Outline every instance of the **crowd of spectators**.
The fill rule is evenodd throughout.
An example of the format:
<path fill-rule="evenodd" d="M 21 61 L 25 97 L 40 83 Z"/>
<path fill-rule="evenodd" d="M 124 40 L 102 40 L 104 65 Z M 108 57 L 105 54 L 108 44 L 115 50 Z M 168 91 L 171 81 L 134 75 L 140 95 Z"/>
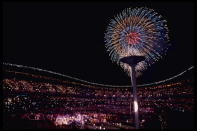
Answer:
<path fill-rule="evenodd" d="M 54 125 L 59 127 L 63 127 L 72 123 L 76 123 L 77 117 L 75 119 L 76 113 L 80 114 L 82 119 L 80 123 L 84 124 L 78 124 L 78 126 L 85 128 L 95 127 L 99 129 L 107 129 L 111 124 L 111 127 L 122 128 L 124 127 L 129 129 L 129 124 L 132 125 L 133 123 L 132 115 L 133 113 L 133 102 L 132 104 L 133 97 L 130 88 L 115 88 L 99 87 L 92 85 L 88 85 L 72 82 L 67 82 L 56 84 L 49 82 L 37 82 L 23 79 L 11 78 L 3 78 L 3 102 L 4 112 L 7 114 L 19 114 L 21 119 L 36 120 L 49 120 L 54 123 Z M 191 80 L 180 80 L 178 81 L 170 82 L 163 84 L 146 87 L 139 87 L 137 91 L 138 96 L 139 100 L 139 108 L 141 127 L 145 126 L 146 121 L 149 121 L 151 116 L 158 115 L 162 126 L 165 127 L 165 118 L 161 116 L 164 109 L 176 110 L 182 112 L 193 111 L 193 106 L 194 102 L 193 95 L 193 88 Z"/>

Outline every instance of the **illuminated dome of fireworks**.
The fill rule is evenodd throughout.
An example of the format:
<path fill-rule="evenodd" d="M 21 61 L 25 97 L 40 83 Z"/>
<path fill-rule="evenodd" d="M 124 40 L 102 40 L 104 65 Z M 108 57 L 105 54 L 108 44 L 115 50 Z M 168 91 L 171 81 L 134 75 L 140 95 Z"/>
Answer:
<path fill-rule="evenodd" d="M 145 56 L 145 60 L 140 62 L 137 64 L 135 69 L 137 73 L 137 77 L 138 76 L 140 75 L 142 71 L 146 70 L 148 66 L 150 66 L 157 61 L 162 58 L 162 55 L 165 54 L 166 50 L 168 49 L 169 45 L 168 29 L 166 24 L 166 20 L 162 19 L 162 16 L 157 13 L 152 9 L 146 8 L 147 7 L 142 7 L 140 8 L 128 8 L 124 10 L 113 19 L 110 22 L 108 28 L 107 26 L 107 31 L 105 34 L 105 39 L 107 51 L 108 51 L 112 61 L 115 62 L 123 68 L 128 74 L 128 76 L 131 69 L 130 69 L 129 65 L 123 63 L 119 61 L 122 58 L 128 56 Z"/>

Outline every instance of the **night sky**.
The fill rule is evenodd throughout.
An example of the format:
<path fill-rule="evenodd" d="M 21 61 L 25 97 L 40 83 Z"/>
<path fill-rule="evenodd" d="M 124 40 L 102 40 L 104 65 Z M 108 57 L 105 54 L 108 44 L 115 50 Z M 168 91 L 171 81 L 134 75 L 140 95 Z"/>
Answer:
<path fill-rule="evenodd" d="M 57 72 L 75 77 L 92 82 L 116 85 L 126 85 L 130 84 L 130 79 L 118 65 L 112 63 L 105 48 L 104 35 L 111 18 L 124 9 L 130 7 L 138 7 L 145 6 L 153 9 L 160 14 L 168 21 L 170 40 L 171 46 L 168 51 L 166 56 L 164 56 L 162 60 L 148 68 L 141 77 L 137 80 L 138 84 L 153 82 L 168 78 L 181 72 L 193 65 L 193 20 L 193 3 L 175 2 L 164 3 L 164 2 L 153 3 L 147 2 L 148 3 L 125 2 L 121 3 L 115 2 L 68 2 L 62 3 L 48 2 L 44 3 L 39 2 L 35 3 L 31 2 L 24 3 L 20 2 L 15 3 L 11 2 L 4 2 L 3 7 L 3 61 L 6 62 L 36 67 Z"/>

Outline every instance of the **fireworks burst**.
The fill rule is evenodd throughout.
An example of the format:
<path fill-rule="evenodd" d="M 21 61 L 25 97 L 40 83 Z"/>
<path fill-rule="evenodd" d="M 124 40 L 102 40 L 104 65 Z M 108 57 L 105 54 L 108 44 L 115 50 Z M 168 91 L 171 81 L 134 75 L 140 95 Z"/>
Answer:
<path fill-rule="evenodd" d="M 168 33 L 168 29 L 166 24 L 166 20 L 162 19 L 162 16 L 157 13 L 152 9 L 146 8 L 147 7 L 142 7 L 140 8 L 132 8 L 134 9 L 129 8 L 124 10 L 113 19 L 110 21 L 109 25 L 105 34 L 105 39 L 107 51 L 108 51 L 112 61 L 115 62 L 123 68 L 128 74 L 129 76 L 130 72 L 130 66 L 119 61 L 122 57 L 131 56 L 145 56 L 145 60 L 140 62 L 137 64 L 135 69 L 137 73 L 137 76 L 141 74 L 142 71 L 146 70 L 148 66 L 150 66 L 157 61 L 162 58 L 162 55 L 165 54 L 169 46 L 168 42 L 169 40 Z"/>

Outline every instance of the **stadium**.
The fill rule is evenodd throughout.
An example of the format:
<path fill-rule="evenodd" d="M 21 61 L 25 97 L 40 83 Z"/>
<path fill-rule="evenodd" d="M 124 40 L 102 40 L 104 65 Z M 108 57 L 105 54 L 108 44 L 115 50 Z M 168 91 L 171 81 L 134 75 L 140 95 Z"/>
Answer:
<path fill-rule="evenodd" d="M 106 130 L 121 129 L 125 130 L 142 129 L 194 129 L 194 63 L 193 30 L 194 24 L 193 20 L 194 16 L 194 3 L 190 2 L 147 2 L 143 1 L 115 2 L 57 2 L 3 2 L 3 70 L 2 91 L 3 101 L 2 105 L 3 113 L 3 129 L 81 129 Z"/>
<path fill-rule="evenodd" d="M 65 75 L 41 69 L 19 65 L 4 63 L 3 68 L 3 123 L 5 129 L 43 129 L 97 129 L 101 130 L 110 129 L 134 129 L 132 97 L 130 99 L 130 86 L 118 86 L 106 85 L 84 81 L 77 78 L 70 77 Z M 193 66 L 184 71 L 168 79 L 157 82 L 142 85 L 138 85 L 140 124 L 140 128 L 144 129 L 187 128 L 193 128 L 193 108 L 194 103 L 193 92 Z"/>

